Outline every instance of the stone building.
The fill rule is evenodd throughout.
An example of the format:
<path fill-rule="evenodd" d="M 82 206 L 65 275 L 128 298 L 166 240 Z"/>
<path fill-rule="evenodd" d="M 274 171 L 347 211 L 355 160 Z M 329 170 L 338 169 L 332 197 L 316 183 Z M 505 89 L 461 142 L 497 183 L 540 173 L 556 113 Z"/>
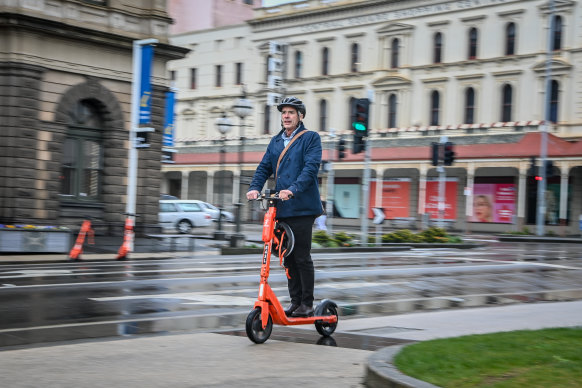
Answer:
<path fill-rule="evenodd" d="M 384 208 L 392 219 L 420 221 L 426 215 L 440 219 L 435 201 L 439 172 L 431 162 L 431 144 L 444 138 L 455 144 L 456 160 L 446 171 L 445 221 L 458 229 L 478 231 L 503 231 L 535 225 L 537 214 L 536 169 L 530 169 L 533 156 L 538 167 L 544 137 L 549 158 L 553 163 L 547 178 L 545 222 L 552 231 L 578 234 L 578 218 L 582 211 L 582 110 L 582 96 L 578 91 L 581 77 L 580 2 L 565 0 L 451 0 L 447 1 L 311 0 L 255 10 L 254 18 L 243 24 L 174 35 L 171 42 L 193 49 L 187 57 L 167 65 L 178 86 L 176 165 L 164 166 L 164 188 L 177 196 L 219 202 L 222 194 L 227 204 L 239 202 L 270 137 L 279 130 L 277 110 L 267 102 L 274 91 L 301 98 L 307 104 L 306 128 L 320 132 L 324 143 L 324 159 L 334 162 L 334 181 L 328 182 L 328 173 L 322 171 L 321 186 L 325 197 L 334 201 L 336 213 L 344 219 L 359 219 L 359 210 L 367 199 L 372 206 Z M 366 169 L 364 154 L 348 152 L 346 158 L 337 161 L 337 135 L 344 135 L 350 150 L 352 111 L 357 98 L 371 97 L 370 132 L 367 143 L 371 157 Z M 276 91 L 268 81 L 272 42 L 282 46 L 282 87 Z M 241 127 L 232 107 L 240 96 L 243 83 L 255 109 Z M 227 156 L 223 164 L 219 157 L 222 144 L 215 122 L 222 115 L 230 116 L 235 126 L 226 139 Z M 482 195 L 492 200 L 493 219 L 477 219 L 475 200 Z M 370 172 L 369 199 L 362 190 L 366 170 Z M 239 137 L 246 137 L 242 158 Z"/>
<path fill-rule="evenodd" d="M 171 22 L 164 0 L 7 0 L 0 3 L 0 224 L 79 225 L 84 218 L 92 217 L 101 222 L 122 225 L 126 203 L 132 72 L 132 41 L 154 37 L 160 42 L 155 46 L 152 76 L 152 123 L 157 131 L 150 136 L 151 148 L 139 150 L 137 202 L 137 226 L 157 224 L 158 201 L 160 196 L 161 162 L 161 145 L 164 105 L 164 93 L 168 88 L 166 62 L 184 57 L 188 49 L 169 45 L 168 28 Z"/>

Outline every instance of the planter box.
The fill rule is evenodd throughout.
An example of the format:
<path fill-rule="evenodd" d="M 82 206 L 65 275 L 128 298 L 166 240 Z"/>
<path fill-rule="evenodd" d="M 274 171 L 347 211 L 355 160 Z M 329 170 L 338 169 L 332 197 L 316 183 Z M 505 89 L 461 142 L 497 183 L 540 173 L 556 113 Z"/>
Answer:
<path fill-rule="evenodd" d="M 11 229 L 0 230 L 0 252 L 42 253 L 67 253 L 71 247 L 71 236 L 70 231 L 54 230 L 33 230 Z"/>

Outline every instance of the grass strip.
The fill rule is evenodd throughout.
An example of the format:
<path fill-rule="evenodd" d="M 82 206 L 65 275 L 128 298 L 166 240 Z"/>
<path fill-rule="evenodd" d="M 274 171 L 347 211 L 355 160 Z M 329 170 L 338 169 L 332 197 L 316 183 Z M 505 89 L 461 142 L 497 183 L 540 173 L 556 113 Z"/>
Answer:
<path fill-rule="evenodd" d="M 582 327 L 575 328 L 561 328 L 532 331 L 519 331 L 467 336 L 421 342 L 405 347 L 395 358 L 394 363 L 399 370 L 409 376 L 446 388 L 483 387 L 499 388 L 506 387 L 551 388 L 564 387 L 582 387 Z"/>

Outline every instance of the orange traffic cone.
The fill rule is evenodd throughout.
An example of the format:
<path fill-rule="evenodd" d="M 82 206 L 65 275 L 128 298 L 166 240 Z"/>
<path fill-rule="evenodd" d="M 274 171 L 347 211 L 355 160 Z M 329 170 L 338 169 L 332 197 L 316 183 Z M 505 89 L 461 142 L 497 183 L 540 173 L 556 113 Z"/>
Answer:
<path fill-rule="evenodd" d="M 84 220 L 81 228 L 75 243 L 69 254 L 69 260 L 74 261 L 81 261 L 80 256 L 82 252 L 85 239 L 88 235 L 90 244 L 94 244 L 94 232 L 91 226 L 91 220 Z"/>
<path fill-rule="evenodd" d="M 133 249 L 133 243 L 134 233 L 133 226 L 133 222 L 132 218 L 127 216 L 124 229 L 124 235 L 123 242 L 118 252 L 117 260 L 126 260 L 128 255 Z"/>

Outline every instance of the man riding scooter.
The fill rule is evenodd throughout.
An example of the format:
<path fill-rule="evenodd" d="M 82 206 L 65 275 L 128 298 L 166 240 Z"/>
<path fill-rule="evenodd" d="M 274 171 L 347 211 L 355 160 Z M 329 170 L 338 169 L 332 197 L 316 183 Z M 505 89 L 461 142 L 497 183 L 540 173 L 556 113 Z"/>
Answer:
<path fill-rule="evenodd" d="M 308 317 L 313 315 L 314 287 L 314 269 L 311 253 L 312 228 L 315 219 L 323 213 L 317 180 L 322 154 L 321 140 L 319 134 L 305 128 L 302 121 L 306 113 L 306 108 L 302 101 L 295 97 L 287 97 L 276 107 L 281 113 L 282 130 L 272 138 L 263 157 L 256 170 L 247 194 L 247 199 L 252 200 L 257 199 L 266 181 L 271 175 L 275 175 L 275 189 L 282 200 L 277 205 L 278 220 L 287 223 L 293 232 L 295 240 L 294 250 L 285 259 L 285 266 L 288 270 L 288 287 L 291 303 L 285 310 L 285 315 L 293 317 Z"/>

